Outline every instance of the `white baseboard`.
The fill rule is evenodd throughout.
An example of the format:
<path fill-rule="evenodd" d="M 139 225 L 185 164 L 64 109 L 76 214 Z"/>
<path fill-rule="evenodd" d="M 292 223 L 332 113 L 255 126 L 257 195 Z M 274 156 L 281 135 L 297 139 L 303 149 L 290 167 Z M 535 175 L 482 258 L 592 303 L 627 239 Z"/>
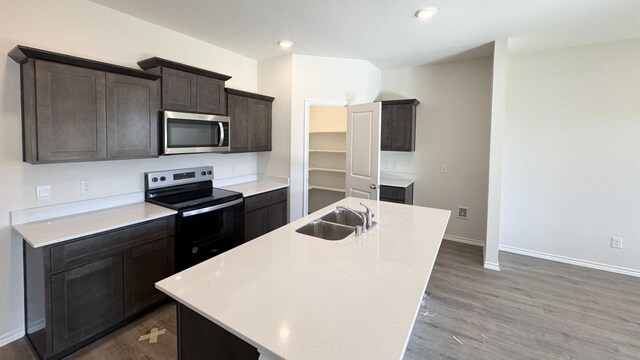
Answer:
<path fill-rule="evenodd" d="M 1 347 L 21 338 L 25 335 L 25 331 L 24 327 L 21 327 L 14 330 L 4 334 L 0 335 L 0 347 Z"/>
<path fill-rule="evenodd" d="M 456 242 L 472 245 L 482 247 L 484 247 L 484 241 L 468 238 L 445 234 L 443 238 L 443 239 Z"/>
<path fill-rule="evenodd" d="M 640 270 L 621 267 L 610 265 L 584 260 L 552 254 L 530 250 L 514 247 L 502 245 L 498 248 L 501 251 L 539 258 L 583 267 L 606 271 L 616 273 L 637 277 L 640 277 Z"/>
<path fill-rule="evenodd" d="M 499 263 L 484 262 L 484 268 L 496 271 L 500 271 L 500 268 Z"/>

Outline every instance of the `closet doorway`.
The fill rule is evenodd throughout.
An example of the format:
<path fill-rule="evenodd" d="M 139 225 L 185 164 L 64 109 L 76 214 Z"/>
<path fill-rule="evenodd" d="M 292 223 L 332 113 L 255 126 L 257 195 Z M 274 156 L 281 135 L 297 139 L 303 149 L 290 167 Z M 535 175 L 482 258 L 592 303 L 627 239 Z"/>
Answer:
<path fill-rule="evenodd" d="M 347 123 L 347 111 L 346 102 L 332 102 L 306 101 L 305 181 L 304 214 L 307 215 L 344 198 L 345 198 Z"/>

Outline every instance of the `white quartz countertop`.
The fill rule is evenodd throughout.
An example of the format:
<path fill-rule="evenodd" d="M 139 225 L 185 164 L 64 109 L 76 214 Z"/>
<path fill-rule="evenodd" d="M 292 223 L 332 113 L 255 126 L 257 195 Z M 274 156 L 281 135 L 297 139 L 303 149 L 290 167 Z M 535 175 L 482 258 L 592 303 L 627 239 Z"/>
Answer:
<path fill-rule="evenodd" d="M 222 189 L 239 192 L 243 194 L 244 197 L 247 197 L 271 191 L 279 189 L 288 187 L 287 183 L 278 182 L 267 180 L 257 180 L 244 183 L 237 184 L 224 186 L 220 187 Z"/>
<path fill-rule="evenodd" d="M 275 358 L 294 359 L 401 359 L 403 355 L 450 216 L 451 211 L 352 198 L 348 198 L 157 283 L 156 287 L 180 302 L 254 346 L 262 353 Z M 358 208 L 360 200 L 371 208 L 378 224 L 367 233 L 358 237 L 353 234 L 342 240 L 330 241 L 299 234 L 296 229 L 330 211 L 338 204 Z"/>
<path fill-rule="evenodd" d="M 409 186 L 413 183 L 414 183 L 414 180 L 410 179 L 406 179 L 393 177 L 387 177 L 381 176 L 380 179 L 380 184 L 386 186 L 400 187 L 405 188 Z"/>
<path fill-rule="evenodd" d="M 131 204 L 50 219 L 13 225 L 13 227 L 32 247 L 36 248 L 49 245 L 126 226 L 172 215 L 177 211 L 144 202 Z"/>

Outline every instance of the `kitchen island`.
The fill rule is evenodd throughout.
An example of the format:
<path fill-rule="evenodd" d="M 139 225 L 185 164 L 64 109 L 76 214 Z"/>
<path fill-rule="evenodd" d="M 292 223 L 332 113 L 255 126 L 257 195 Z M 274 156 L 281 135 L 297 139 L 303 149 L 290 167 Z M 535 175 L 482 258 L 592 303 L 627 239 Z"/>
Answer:
<path fill-rule="evenodd" d="M 178 357 L 186 360 L 205 356 L 209 358 L 288 359 L 402 359 L 451 211 L 351 198 L 347 198 L 211 259 L 156 283 L 156 287 L 178 301 Z M 331 241 L 296 233 L 297 229 L 331 211 L 338 205 L 359 209 L 361 201 L 372 209 L 377 225 L 361 236 L 350 235 L 342 240 Z"/>

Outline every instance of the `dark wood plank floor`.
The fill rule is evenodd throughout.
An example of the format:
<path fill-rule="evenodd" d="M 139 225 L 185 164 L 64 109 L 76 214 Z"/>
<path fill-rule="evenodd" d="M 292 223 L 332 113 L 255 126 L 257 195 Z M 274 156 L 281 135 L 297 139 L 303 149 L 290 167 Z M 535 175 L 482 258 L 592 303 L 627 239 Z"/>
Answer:
<path fill-rule="evenodd" d="M 444 241 L 437 260 L 428 289 L 428 301 L 420 310 L 404 360 L 425 359 L 470 359 L 477 360 L 552 359 L 609 360 L 640 359 L 640 279 L 506 253 L 500 255 L 501 272 L 482 269 L 482 248 Z M 175 321 L 175 306 L 167 306 L 110 335 L 72 355 L 67 359 L 175 359 L 176 348 Z M 23 338 L 0 349 L 0 359 L 35 359 Z M 159 337 L 157 345 L 137 341 L 139 336 L 149 332 L 152 327 L 167 329 L 167 334 Z"/>
<path fill-rule="evenodd" d="M 482 269 L 482 248 L 444 241 L 439 254 L 427 291 L 429 295 L 427 304 L 421 308 L 404 359 L 492 359 L 556 359 L 607 360 L 640 359 L 640 279 L 626 276 L 507 253 L 500 253 L 501 272 Z"/>

